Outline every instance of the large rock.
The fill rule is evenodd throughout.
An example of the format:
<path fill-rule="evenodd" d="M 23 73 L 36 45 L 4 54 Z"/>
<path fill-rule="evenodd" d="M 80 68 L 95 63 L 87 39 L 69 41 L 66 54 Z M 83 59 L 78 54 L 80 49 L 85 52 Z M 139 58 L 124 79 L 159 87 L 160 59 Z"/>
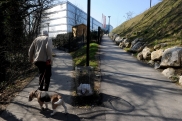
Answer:
<path fill-rule="evenodd" d="M 166 68 L 168 69 L 164 69 L 162 72 L 163 75 L 169 78 L 173 76 L 174 76 L 175 70 L 172 68 Z"/>
<path fill-rule="evenodd" d="M 143 60 L 143 54 L 141 52 L 137 54 L 137 59 L 139 60 Z"/>
<path fill-rule="evenodd" d="M 123 38 L 119 45 L 121 48 L 128 47 L 126 48 L 130 47 L 131 44 L 130 39 L 124 38 Z"/>
<path fill-rule="evenodd" d="M 115 39 L 120 35 L 114 34 L 112 38 L 113 41 L 115 41 Z"/>
<path fill-rule="evenodd" d="M 120 36 L 116 36 L 115 41 L 120 40 L 122 38 Z"/>
<path fill-rule="evenodd" d="M 152 66 L 154 66 L 155 62 L 152 60 L 150 60 L 146 63 Z"/>
<path fill-rule="evenodd" d="M 143 38 L 137 38 L 131 42 L 131 48 L 138 42 L 143 40 Z"/>
<path fill-rule="evenodd" d="M 142 51 L 143 58 L 146 60 L 152 59 L 151 58 L 151 49 L 147 47 L 145 47 Z"/>
<path fill-rule="evenodd" d="M 159 44 L 158 44 L 154 46 L 154 50 L 157 50 L 162 48 L 168 45 L 165 43 L 161 43 Z"/>
<path fill-rule="evenodd" d="M 164 50 L 162 49 L 154 51 L 151 53 L 151 60 L 155 61 L 160 60 L 161 60 Z"/>
<path fill-rule="evenodd" d="M 140 40 L 137 38 L 131 42 L 131 48 Z"/>
<path fill-rule="evenodd" d="M 135 52 L 139 52 L 144 48 L 145 44 L 144 42 L 139 42 L 141 41 L 138 42 L 131 47 L 130 51 Z"/>
<path fill-rule="evenodd" d="M 123 49 L 125 46 L 123 42 L 120 42 L 119 47 Z"/>
<path fill-rule="evenodd" d="M 131 46 L 131 42 L 127 42 L 126 44 L 125 42 L 125 47 L 128 48 Z"/>
<path fill-rule="evenodd" d="M 160 67 L 180 67 L 182 62 L 182 47 L 172 47 L 174 48 L 169 48 L 165 50 L 162 56 L 161 60 Z"/>
<path fill-rule="evenodd" d="M 182 85 L 182 76 L 180 76 L 179 79 L 179 84 Z"/>
<path fill-rule="evenodd" d="M 123 38 L 119 36 L 117 38 L 116 36 L 115 42 L 118 46 L 125 38 Z"/>
<path fill-rule="evenodd" d="M 160 61 L 155 61 L 154 64 L 154 69 L 159 69 L 160 67 Z"/>

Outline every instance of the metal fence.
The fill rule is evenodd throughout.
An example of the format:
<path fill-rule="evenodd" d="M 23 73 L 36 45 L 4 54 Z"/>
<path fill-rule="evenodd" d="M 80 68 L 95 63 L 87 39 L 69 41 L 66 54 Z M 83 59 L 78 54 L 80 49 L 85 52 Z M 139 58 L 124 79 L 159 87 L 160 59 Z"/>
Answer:
<path fill-rule="evenodd" d="M 67 33 L 69 34 L 61 34 L 57 35 L 57 36 L 54 40 L 53 38 L 53 43 L 54 47 L 59 48 L 57 49 L 64 50 L 70 52 L 75 50 L 77 49 L 84 44 L 84 40 L 83 36 L 77 37 L 73 37 L 72 33 Z"/>
<path fill-rule="evenodd" d="M 65 34 L 61 34 L 57 35 L 57 36 L 54 40 L 53 38 L 53 43 L 54 47 L 58 48 L 59 49 L 64 50 L 69 52 L 74 51 L 79 48 L 83 46 L 83 45 L 87 43 L 86 36 L 82 35 L 77 37 L 73 37 L 73 33 L 69 33 Z M 90 35 L 91 37 L 89 38 L 91 38 L 90 42 L 95 42 L 99 44 L 100 44 L 103 34 L 103 31 L 99 28 L 98 27 L 98 31 L 92 31 Z"/>

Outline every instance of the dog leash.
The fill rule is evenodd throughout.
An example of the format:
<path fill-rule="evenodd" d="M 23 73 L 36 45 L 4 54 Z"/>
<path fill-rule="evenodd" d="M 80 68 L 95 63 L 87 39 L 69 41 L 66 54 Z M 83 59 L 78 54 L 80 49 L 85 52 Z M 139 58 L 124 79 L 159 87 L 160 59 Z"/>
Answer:
<path fill-rule="evenodd" d="M 43 80 L 46 72 L 46 68 L 48 67 L 46 67 L 42 78 L 40 82 L 41 84 Z M 51 61 L 49 60 L 46 61 L 46 66 L 49 65 L 50 65 Z M 38 88 L 35 92 L 40 89 Z"/>
<path fill-rule="evenodd" d="M 41 84 L 43 80 L 46 72 L 46 68 L 43 75 L 43 76 L 40 82 Z M 35 92 L 40 89 L 38 87 Z"/>

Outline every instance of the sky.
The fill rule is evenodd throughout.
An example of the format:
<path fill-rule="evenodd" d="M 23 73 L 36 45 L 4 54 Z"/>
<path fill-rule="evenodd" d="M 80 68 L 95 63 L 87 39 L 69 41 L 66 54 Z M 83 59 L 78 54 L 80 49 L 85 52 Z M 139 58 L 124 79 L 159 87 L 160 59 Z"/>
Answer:
<path fill-rule="evenodd" d="M 91 16 L 100 22 L 103 23 L 102 20 L 102 15 L 103 13 L 106 17 L 106 24 L 108 24 L 109 23 L 109 19 L 108 16 L 111 16 L 110 19 L 110 25 L 112 25 L 114 29 L 115 28 L 127 20 L 127 13 L 132 13 L 132 17 L 134 17 L 142 13 L 146 10 L 150 8 L 150 0 L 90 0 L 91 2 L 91 4 L 90 9 L 91 7 L 90 14 Z M 77 6 L 85 12 L 87 13 L 87 0 L 68 0 L 68 1 Z M 153 6 L 160 2 L 162 0 L 152 0 L 152 6 Z"/>

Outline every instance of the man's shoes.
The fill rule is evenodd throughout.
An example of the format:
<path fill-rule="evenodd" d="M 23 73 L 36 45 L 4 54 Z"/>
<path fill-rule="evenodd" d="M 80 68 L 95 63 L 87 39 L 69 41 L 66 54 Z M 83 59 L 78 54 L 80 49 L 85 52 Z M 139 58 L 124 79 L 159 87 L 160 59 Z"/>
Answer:
<path fill-rule="evenodd" d="M 39 87 L 38 86 L 38 90 L 43 91 L 43 89 Z"/>
<path fill-rule="evenodd" d="M 41 91 L 48 91 L 48 89 L 44 89 Z"/>
<path fill-rule="evenodd" d="M 48 91 L 48 88 L 43 88 L 45 89 L 38 87 L 38 90 L 43 91 Z"/>

